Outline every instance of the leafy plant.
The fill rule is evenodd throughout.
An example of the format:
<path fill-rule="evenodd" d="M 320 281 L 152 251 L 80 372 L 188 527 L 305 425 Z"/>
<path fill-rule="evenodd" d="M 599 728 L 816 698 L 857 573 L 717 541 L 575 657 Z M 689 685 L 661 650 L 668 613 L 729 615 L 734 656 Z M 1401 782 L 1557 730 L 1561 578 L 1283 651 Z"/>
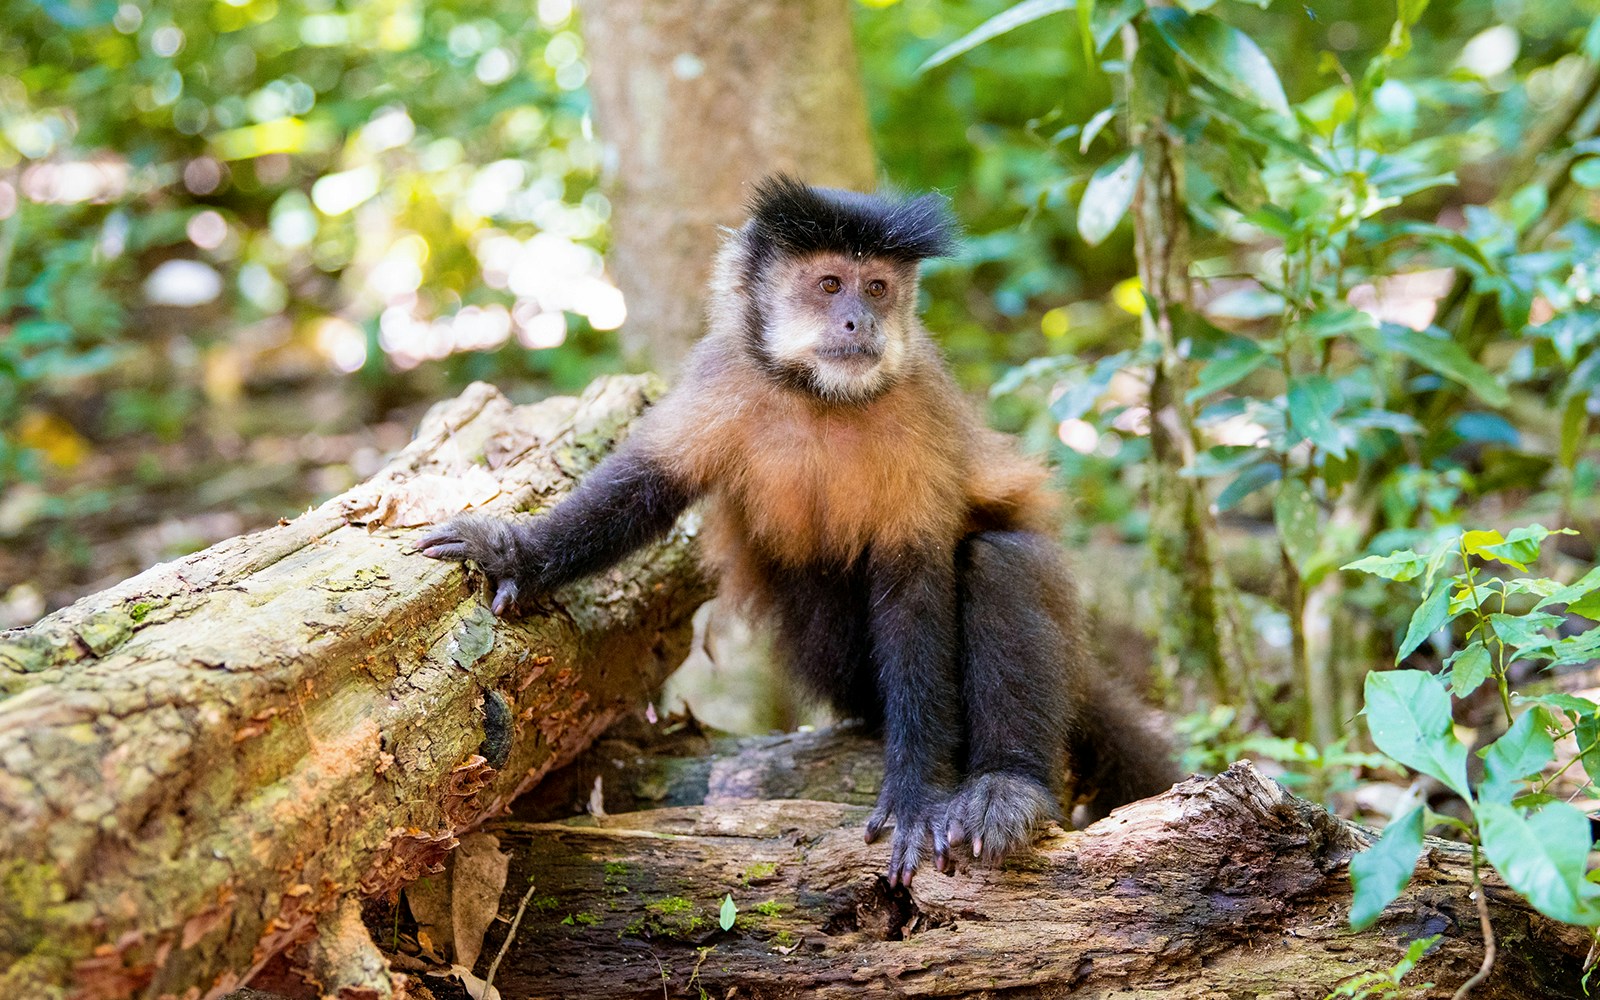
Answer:
<path fill-rule="evenodd" d="M 1509 885 L 1542 914 L 1567 923 L 1600 927 L 1600 887 L 1589 877 L 1588 856 L 1593 840 L 1588 816 L 1548 792 L 1553 782 L 1577 762 L 1591 781 L 1600 775 L 1600 704 L 1565 693 L 1523 695 L 1510 689 L 1511 666 L 1519 660 L 1554 665 L 1591 662 L 1600 642 L 1600 569 L 1568 585 L 1545 577 L 1507 575 L 1526 572 L 1551 534 L 1574 534 L 1533 525 L 1503 535 L 1495 531 L 1466 531 L 1423 554 L 1408 549 L 1361 559 L 1343 567 L 1409 585 L 1420 597 L 1395 660 L 1399 663 L 1428 638 L 1459 623 L 1465 639 L 1438 674 L 1408 668 L 1370 673 L 1365 683 L 1366 719 L 1374 743 L 1388 758 L 1435 779 L 1462 799 L 1470 813 L 1467 821 L 1431 814 L 1421 803 L 1391 821 L 1377 842 L 1350 863 L 1355 892 L 1349 922 L 1358 929 L 1371 925 L 1408 884 L 1429 828 L 1442 824 L 1454 829 L 1471 844 L 1474 886 L 1486 936 L 1493 945 L 1485 898 L 1478 885 L 1480 864 L 1486 859 Z M 1508 729 L 1480 752 L 1482 777 L 1469 780 L 1468 749 L 1455 734 L 1450 698 L 1469 696 L 1487 683 L 1494 683 Z M 1577 754 L 1555 773 L 1543 775 L 1560 739 L 1575 738 Z M 1590 624 L 1574 630 L 1578 618 Z"/>

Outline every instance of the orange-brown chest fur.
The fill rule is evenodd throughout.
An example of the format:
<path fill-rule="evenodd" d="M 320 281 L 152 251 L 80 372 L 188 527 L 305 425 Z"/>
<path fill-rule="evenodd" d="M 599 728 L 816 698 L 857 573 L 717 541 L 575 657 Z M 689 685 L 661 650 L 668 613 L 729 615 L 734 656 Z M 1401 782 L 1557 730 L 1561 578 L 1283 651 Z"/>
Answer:
<path fill-rule="evenodd" d="M 689 391 L 663 401 L 652 427 L 652 449 L 707 498 L 702 539 L 707 560 L 721 575 L 725 594 L 759 599 L 764 565 L 849 564 L 867 550 L 953 545 L 968 531 L 985 527 L 1046 528 L 1051 502 L 1043 487 L 1046 472 L 1036 463 L 1016 454 L 1009 439 L 978 427 L 964 401 L 940 370 L 923 368 L 869 403 L 851 406 L 829 404 L 771 383 L 741 363 L 724 362 L 699 371 Z"/>

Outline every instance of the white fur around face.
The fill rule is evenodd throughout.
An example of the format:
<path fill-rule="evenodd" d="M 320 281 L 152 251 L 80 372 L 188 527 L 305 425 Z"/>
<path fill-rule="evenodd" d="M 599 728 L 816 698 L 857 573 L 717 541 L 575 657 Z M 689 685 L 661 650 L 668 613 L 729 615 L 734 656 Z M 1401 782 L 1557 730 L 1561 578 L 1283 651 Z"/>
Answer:
<path fill-rule="evenodd" d="M 817 387 L 825 397 L 848 401 L 872 396 L 882 390 L 899 372 L 907 351 L 908 326 L 900 316 L 888 316 L 883 327 L 885 341 L 882 355 L 874 365 L 868 366 L 861 361 L 820 357 L 816 353 L 828 331 L 827 320 L 796 306 L 788 295 L 771 295 L 762 342 L 770 356 L 779 363 L 809 370 Z"/>

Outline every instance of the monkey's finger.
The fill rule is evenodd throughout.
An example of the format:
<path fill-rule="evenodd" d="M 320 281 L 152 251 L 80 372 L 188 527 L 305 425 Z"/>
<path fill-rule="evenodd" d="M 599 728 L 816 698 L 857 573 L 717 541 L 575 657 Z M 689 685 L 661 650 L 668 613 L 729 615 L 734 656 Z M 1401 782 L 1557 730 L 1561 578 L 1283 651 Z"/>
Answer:
<path fill-rule="evenodd" d="M 469 554 L 465 543 L 440 542 L 424 547 L 419 544 L 414 551 L 424 556 L 435 559 L 460 561 L 468 558 Z"/>
<path fill-rule="evenodd" d="M 420 550 L 429 547 L 447 544 L 461 544 L 463 540 L 460 535 L 448 526 L 434 528 L 413 543 L 414 550 Z"/>
<path fill-rule="evenodd" d="M 944 824 L 936 822 L 932 825 L 932 831 L 934 855 L 934 868 L 943 873 L 953 869 L 949 862 L 949 856 L 951 847 Z"/>
<path fill-rule="evenodd" d="M 518 585 L 514 579 L 509 578 L 500 581 L 497 586 L 492 603 L 492 611 L 498 617 L 503 617 L 515 606 L 518 596 Z"/>
<path fill-rule="evenodd" d="M 865 842 L 870 844 L 876 841 L 889 818 L 889 811 L 886 806 L 879 805 L 866 821 L 864 836 Z"/>
<path fill-rule="evenodd" d="M 951 816 L 948 822 L 946 832 L 947 843 L 951 845 L 959 845 L 967 841 L 967 833 L 959 816 Z"/>

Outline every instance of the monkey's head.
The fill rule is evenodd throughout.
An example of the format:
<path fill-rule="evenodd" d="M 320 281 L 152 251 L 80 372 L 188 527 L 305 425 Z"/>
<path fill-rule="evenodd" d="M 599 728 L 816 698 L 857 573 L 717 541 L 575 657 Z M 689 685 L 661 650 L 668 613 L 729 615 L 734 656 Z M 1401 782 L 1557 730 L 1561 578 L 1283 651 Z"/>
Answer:
<path fill-rule="evenodd" d="M 919 261 L 951 252 L 957 231 L 943 199 L 936 195 L 896 198 L 809 186 L 782 174 L 759 183 L 750 204 L 750 220 L 732 236 L 723 261 L 736 273 L 725 275 L 721 292 L 735 295 L 746 340 L 764 371 L 788 385 L 832 402 L 857 403 L 870 400 L 893 385 L 905 366 L 911 340 L 920 330 L 915 318 Z"/>

